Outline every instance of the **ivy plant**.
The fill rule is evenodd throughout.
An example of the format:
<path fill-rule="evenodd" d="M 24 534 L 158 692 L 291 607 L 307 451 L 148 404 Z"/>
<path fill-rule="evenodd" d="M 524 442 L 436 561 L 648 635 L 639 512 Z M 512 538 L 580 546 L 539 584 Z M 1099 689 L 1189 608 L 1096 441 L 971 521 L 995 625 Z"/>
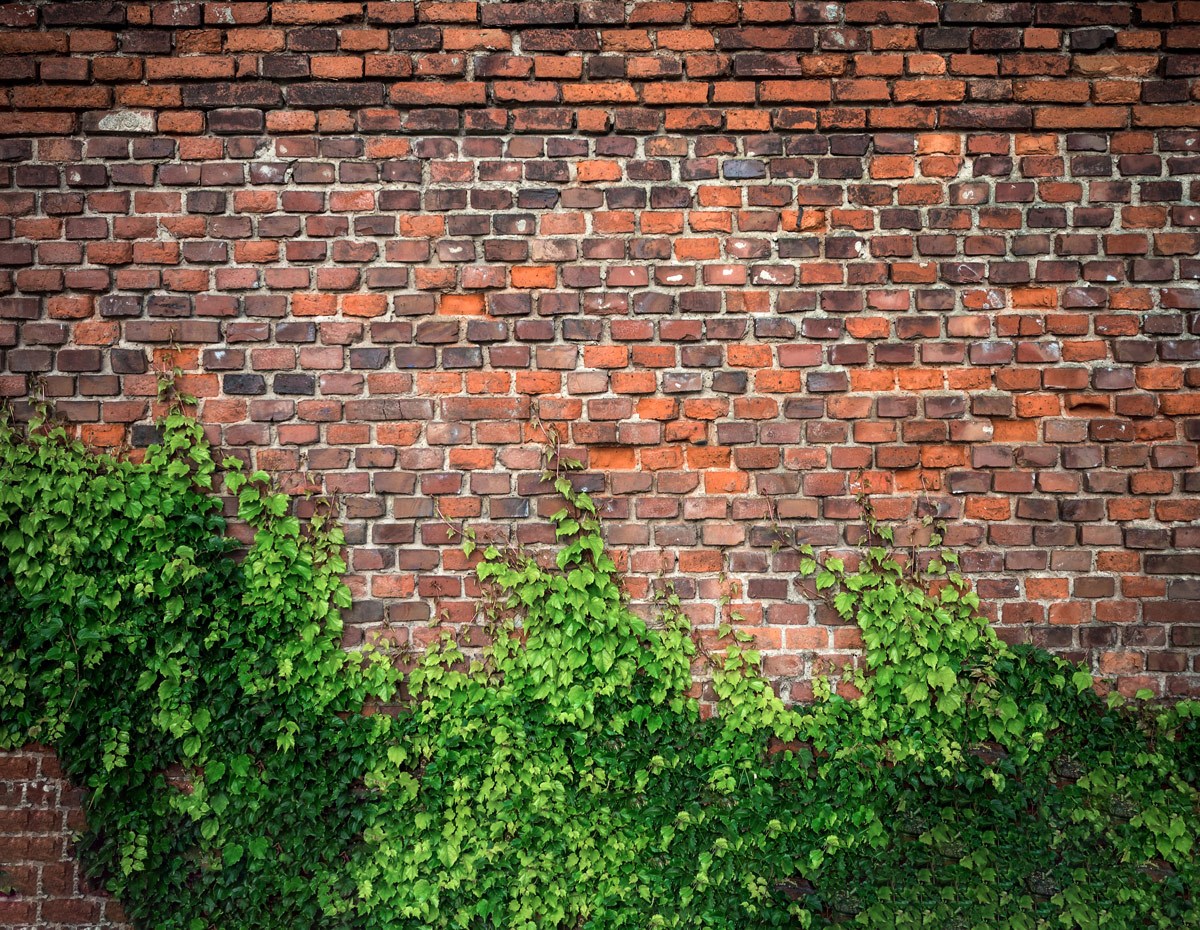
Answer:
<path fill-rule="evenodd" d="M 254 529 L 253 542 L 239 559 L 224 531 L 220 500 L 212 494 L 217 468 L 198 425 L 175 413 L 165 421 L 165 440 L 138 464 L 90 454 L 49 422 L 35 419 L 24 436 L 12 426 L 0 425 L 0 615 L 0 746 L 13 747 L 33 739 L 54 747 L 70 777 L 87 791 L 88 834 L 81 852 L 138 925 L 170 928 L 313 926 L 348 893 L 344 859 L 365 827 L 356 785 L 366 759 L 390 728 L 387 716 L 363 716 L 363 701 L 391 696 L 397 677 L 387 663 L 341 650 L 338 609 L 350 603 L 342 581 L 341 531 L 320 516 L 304 524 L 290 514 L 287 496 L 269 491 L 266 474 L 243 475 L 236 460 L 226 461 L 225 489 L 236 497 L 238 515 Z"/>
<path fill-rule="evenodd" d="M 176 412 L 165 420 L 163 442 L 137 463 L 91 454 L 48 420 L 0 428 L 0 637 L 0 747 L 38 740 L 53 747 L 88 798 L 84 860 L 142 927 L 196 930 L 235 928 L 745 928 L 850 926 L 880 928 L 1104 928 L 1200 926 L 1195 842 L 1200 831 L 1200 710 L 1191 702 L 1165 706 L 1100 698 L 1090 673 L 1033 648 L 1005 646 L 982 617 L 978 599 L 935 533 L 929 552 L 901 554 L 864 500 L 865 543 L 852 559 L 795 547 L 801 576 L 863 637 L 862 664 L 817 685 L 814 703 L 788 708 L 759 673 L 760 654 L 730 628 L 716 650 L 700 649 L 669 588 L 650 620 L 632 608 L 604 543 L 595 505 L 555 449 L 546 475 L 563 504 L 551 517 L 557 544 L 547 553 L 479 543 L 468 528 L 460 539 L 485 592 L 479 606 L 488 645 L 470 648 L 451 627 L 402 679 L 383 652 L 340 648 L 344 541 L 326 506 L 301 521 L 263 473 L 246 474 L 234 459 L 217 465 L 198 425 Z M 254 533 L 242 548 L 226 536 L 222 500 Z M 695 699 L 700 676 L 717 696 L 712 714 Z"/>

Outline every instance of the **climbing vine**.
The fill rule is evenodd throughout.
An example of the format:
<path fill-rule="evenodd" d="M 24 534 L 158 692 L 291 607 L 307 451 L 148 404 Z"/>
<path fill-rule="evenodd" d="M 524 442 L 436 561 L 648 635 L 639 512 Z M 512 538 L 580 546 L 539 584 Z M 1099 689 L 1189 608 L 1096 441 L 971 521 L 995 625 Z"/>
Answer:
<path fill-rule="evenodd" d="M 341 532 L 320 515 L 305 524 L 289 514 L 287 497 L 269 491 L 265 473 L 244 475 L 235 459 L 227 462 L 224 484 L 255 537 L 238 560 L 213 493 L 217 466 L 197 424 L 174 414 L 165 422 L 165 441 L 137 464 L 89 454 L 50 423 L 37 419 L 25 435 L 0 425 L 0 654 L 0 744 L 10 748 L 35 739 L 56 749 L 69 776 L 88 791 L 85 859 L 139 925 L 161 927 L 312 926 L 348 893 L 343 860 L 364 827 L 364 811 L 356 802 L 356 773 L 388 730 L 388 718 L 359 714 L 365 700 L 391 695 L 396 677 L 386 664 L 340 650 L 338 608 L 349 605 L 340 556 Z"/>
<path fill-rule="evenodd" d="M 482 582 L 489 645 L 469 650 L 448 630 L 402 681 L 383 653 L 339 647 L 343 540 L 325 507 L 301 522 L 263 473 L 246 474 L 235 460 L 217 466 L 197 424 L 175 413 L 164 422 L 164 440 L 138 464 L 90 454 L 48 421 L 0 428 L 0 634 L 0 746 L 47 742 L 88 795 L 84 858 L 140 926 L 163 928 L 613 928 L 686 927 L 1171 928 L 1200 925 L 1195 841 L 1200 830 L 1200 709 L 1100 699 L 1087 672 L 1033 648 L 1005 646 L 981 617 L 978 600 L 935 534 L 930 552 L 901 554 L 867 507 L 865 545 L 845 561 L 795 546 L 812 591 L 863 632 L 863 662 L 802 707 L 786 708 L 757 672 L 759 654 L 731 629 L 718 650 L 698 651 L 676 598 L 666 590 L 656 617 L 647 621 L 629 606 L 590 498 L 576 489 L 570 464 L 552 453 L 548 475 L 563 503 L 551 518 L 558 544 L 548 556 L 460 539 Z M 241 551 L 225 535 L 222 494 L 255 535 Z M 718 697 L 715 716 L 702 715 L 692 684 L 701 667 Z"/>

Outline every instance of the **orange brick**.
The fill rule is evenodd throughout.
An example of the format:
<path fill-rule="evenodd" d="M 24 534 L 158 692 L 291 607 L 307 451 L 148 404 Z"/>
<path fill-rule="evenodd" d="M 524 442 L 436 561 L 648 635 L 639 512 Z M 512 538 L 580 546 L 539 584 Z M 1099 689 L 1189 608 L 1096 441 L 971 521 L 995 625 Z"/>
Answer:
<path fill-rule="evenodd" d="M 631 470 L 637 467 L 637 450 L 631 447 L 594 447 L 588 450 L 588 467 L 601 470 Z"/>
<path fill-rule="evenodd" d="M 626 346 L 612 345 L 586 345 L 583 351 L 585 365 L 590 368 L 614 369 L 626 367 L 629 360 L 629 350 Z"/>
<path fill-rule="evenodd" d="M 473 316 L 483 315 L 486 311 L 485 297 L 480 295 L 442 294 L 439 298 L 438 313 L 444 315 Z"/>
<path fill-rule="evenodd" d="M 513 287 L 520 288 L 554 288 L 557 279 L 555 267 L 550 266 L 516 266 L 511 269 L 511 282 Z"/>
<path fill-rule="evenodd" d="M 608 182 L 619 181 L 622 176 L 622 169 L 620 163 L 603 160 L 578 162 L 576 166 L 576 179 L 582 183 Z"/>
<path fill-rule="evenodd" d="M 549 394 L 561 390 L 561 375 L 556 372 L 529 371 L 516 373 L 515 386 L 517 393 L 524 394 Z"/>
<path fill-rule="evenodd" d="M 733 494 L 746 492 L 749 488 L 749 475 L 743 472 L 721 471 L 707 471 L 704 476 L 705 492 L 719 494 Z"/>
<path fill-rule="evenodd" d="M 876 156 L 871 160 L 870 169 L 870 176 L 875 179 L 896 179 L 913 177 L 915 172 L 915 160 L 909 156 Z"/>

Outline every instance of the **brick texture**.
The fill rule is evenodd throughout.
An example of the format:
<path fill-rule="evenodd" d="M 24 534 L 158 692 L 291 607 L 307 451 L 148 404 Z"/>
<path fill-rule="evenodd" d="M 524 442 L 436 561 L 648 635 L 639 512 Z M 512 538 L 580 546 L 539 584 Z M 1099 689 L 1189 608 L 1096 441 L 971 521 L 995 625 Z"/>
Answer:
<path fill-rule="evenodd" d="M 712 625 L 723 585 L 766 648 L 768 670 L 797 698 L 818 659 L 852 652 L 855 640 L 801 595 L 785 555 L 771 552 L 771 508 L 821 546 L 849 542 L 855 531 L 854 492 L 869 488 L 886 516 L 910 518 L 923 506 L 944 515 L 1006 637 L 1036 641 L 1163 694 L 1196 693 L 1200 676 L 1194 627 L 1200 621 L 1197 441 L 1200 437 L 1200 258 L 1200 5 L 1193 3 L 718 2 L 54 3 L 2 5 L 0 159 L 0 393 L 21 408 L 30 393 L 51 398 L 92 445 L 135 449 L 152 440 L 156 372 L 178 365 L 214 440 L 301 489 L 318 487 L 343 499 L 350 537 L 356 637 L 387 620 L 414 640 L 435 611 L 469 624 L 475 594 L 436 514 L 527 543 L 545 541 L 535 445 L 540 428 L 555 428 L 590 471 L 582 480 L 605 500 L 610 540 L 626 554 L 634 598 L 671 576 L 701 625 Z"/>
<path fill-rule="evenodd" d="M 635 600 L 669 577 L 702 628 L 735 609 L 764 649 L 766 668 L 788 698 L 804 698 L 814 669 L 853 656 L 856 637 L 797 587 L 791 555 L 773 550 L 772 512 L 817 546 L 837 547 L 857 538 L 855 492 L 870 489 L 883 516 L 942 515 L 1004 637 L 1032 641 L 1162 695 L 1200 694 L 1200 2 L 398 2 L 0 3 L 0 394 L 22 411 L 30 395 L 50 397 L 90 444 L 131 451 L 152 441 L 157 372 L 178 366 L 214 441 L 275 474 L 290 490 L 320 489 L 341 499 L 351 546 L 352 640 L 389 624 L 391 637 L 421 643 L 431 615 L 470 625 L 477 593 L 440 517 L 527 545 L 547 542 L 536 439 L 552 427 L 588 469 L 578 480 L 600 497 Z"/>
<path fill-rule="evenodd" d="M 107 898 L 84 877 L 74 855 L 71 837 L 83 827 L 80 793 L 64 780 L 54 755 L 40 747 L 32 746 L 21 752 L 0 755 L 0 888 L 0 927 L 45 930 L 81 930 L 85 927 L 97 930 L 127 930 L 119 904 Z"/>

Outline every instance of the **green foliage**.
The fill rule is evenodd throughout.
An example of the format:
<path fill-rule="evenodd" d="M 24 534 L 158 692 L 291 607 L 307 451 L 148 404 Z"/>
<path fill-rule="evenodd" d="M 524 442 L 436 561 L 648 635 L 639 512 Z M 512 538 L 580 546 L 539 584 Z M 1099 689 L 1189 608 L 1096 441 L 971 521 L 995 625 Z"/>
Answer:
<path fill-rule="evenodd" d="M 1200 831 L 1200 745 L 1200 705 L 1183 701 L 1172 708 L 1122 708 L 1119 694 L 1100 701 L 1088 672 L 1031 647 L 1008 648 L 979 615 L 977 598 L 957 571 L 955 553 L 935 549 L 924 575 L 916 558 L 903 565 L 891 546 L 891 529 L 876 523 L 868 504 L 865 509 L 868 538 L 852 571 L 832 557 L 819 566 L 806 548 L 801 554 L 840 615 L 862 630 L 867 673 L 852 676 L 862 696 L 844 701 L 834 696 L 807 710 L 801 732 L 818 754 L 817 792 L 849 809 L 854 827 L 813 877 L 812 905 L 852 926 L 913 928 L 1176 927 L 1200 925 L 1199 876 L 1193 845 Z"/>
<path fill-rule="evenodd" d="M 56 429 L 34 422 L 27 439 L 0 423 L 0 615 L 0 746 L 14 747 L 32 738 L 53 746 L 71 777 L 88 791 L 89 836 L 83 853 L 140 925 L 167 928 L 312 926 L 346 892 L 343 854 L 356 844 L 365 816 L 355 796 L 356 773 L 389 726 L 388 717 L 360 715 L 366 697 L 390 695 L 395 676 L 385 664 L 341 651 L 336 607 L 346 605 L 340 531 L 319 518 L 302 527 L 282 495 L 268 492 L 266 474 L 243 475 L 232 461 L 224 483 L 256 535 L 242 559 L 237 561 L 212 491 L 216 466 L 196 424 L 176 415 L 167 418 L 165 445 L 150 450 L 141 465 L 90 455 Z"/>
<path fill-rule="evenodd" d="M 0 628 L 0 745 L 48 742 L 89 793 L 87 859 L 141 925 L 168 928 L 742 928 L 850 926 L 890 928 L 1197 927 L 1200 739 L 1197 704 L 1160 708 L 1098 699 L 1089 673 L 1034 649 L 1005 647 L 993 634 L 949 551 L 901 560 L 867 507 L 867 542 L 852 562 L 797 549 L 802 572 L 843 618 L 863 631 L 863 667 L 819 683 L 816 703 L 786 709 L 758 673 L 759 654 L 732 632 L 716 654 L 698 653 L 676 599 L 668 590 L 651 622 L 631 610 L 602 542 L 595 507 L 555 454 L 549 476 L 565 505 L 551 517 L 559 544 L 549 560 L 463 538 L 484 588 L 490 645 L 472 652 L 447 632 L 407 678 L 408 697 L 392 715 L 361 711 L 394 698 L 399 678 L 379 655 L 340 650 L 341 536 L 324 515 L 302 524 L 261 474 L 219 473 L 195 423 L 169 417 L 163 444 L 138 465 L 90 455 L 54 429 L 0 430 L 0 610 L 13 620 Z M 243 554 L 226 539 L 215 493 L 221 480 L 256 536 Z M 719 700 L 715 717 L 701 713 L 691 675 L 701 663 Z"/>
<path fill-rule="evenodd" d="M 560 473 L 554 483 L 567 505 L 551 517 L 561 546 L 548 567 L 525 555 L 485 547 L 476 571 L 496 594 L 491 646 L 472 663 L 449 637 L 428 652 L 408 682 L 414 702 L 398 722 L 400 744 L 367 783 L 382 786 L 386 799 L 377 829 L 367 837 L 374 852 L 355 869 L 362 897 L 358 907 L 381 926 L 444 927 L 742 927 L 770 898 L 769 849 L 783 847 L 782 826 L 759 821 L 776 786 L 764 776 L 764 738 L 770 733 L 791 737 L 788 715 L 759 678 L 735 672 L 756 659 L 732 646 L 722 665 L 726 714 L 707 727 L 688 692 L 693 644 L 679 614 L 669 608 L 665 622 L 652 627 L 626 606 L 612 560 L 604 553 L 593 503 Z M 786 908 L 766 925 L 787 919 Z"/>

